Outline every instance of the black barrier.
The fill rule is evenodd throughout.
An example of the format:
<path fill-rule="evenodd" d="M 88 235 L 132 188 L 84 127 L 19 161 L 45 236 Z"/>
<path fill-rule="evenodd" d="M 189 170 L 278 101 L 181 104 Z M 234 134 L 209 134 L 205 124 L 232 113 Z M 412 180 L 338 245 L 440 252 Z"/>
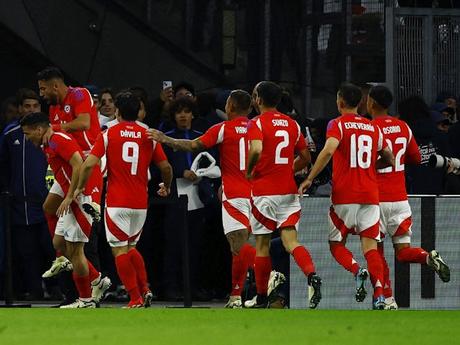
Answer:
<path fill-rule="evenodd" d="M 5 300 L 5 304 L 1 305 L 0 307 L 10 307 L 8 308 L 17 307 L 23 307 L 21 308 L 31 307 L 31 304 L 22 304 L 14 303 L 13 285 L 12 281 L 13 276 L 12 259 L 12 242 L 11 229 L 10 212 L 11 194 L 7 192 L 2 192 L 1 197 L 1 203 L 4 215 L 4 237 L 5 241 L 4 245 L 5 251 L 4 290 Z"/>

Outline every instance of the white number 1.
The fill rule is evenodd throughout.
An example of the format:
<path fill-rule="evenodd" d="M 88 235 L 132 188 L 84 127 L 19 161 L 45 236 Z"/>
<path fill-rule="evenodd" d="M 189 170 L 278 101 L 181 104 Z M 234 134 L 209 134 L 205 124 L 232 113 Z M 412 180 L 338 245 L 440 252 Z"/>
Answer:
<path fill-rule="evenodd" d="M 246 158 L 246 148 L 245 139 L 243 136 L 239 141 L 239 167 L 241 171 L 243 171 L 245 170 Z"/>
<path fill-rule="evenodd" d="M 130 141 L 123 143 L 122 150 L 122 157 L 123 161 L 124 161 L 131 164 L 131 175 L 135 175 L 137 174 L 139 155 L 139 145 L 135 142 L 128 142 Z"/>

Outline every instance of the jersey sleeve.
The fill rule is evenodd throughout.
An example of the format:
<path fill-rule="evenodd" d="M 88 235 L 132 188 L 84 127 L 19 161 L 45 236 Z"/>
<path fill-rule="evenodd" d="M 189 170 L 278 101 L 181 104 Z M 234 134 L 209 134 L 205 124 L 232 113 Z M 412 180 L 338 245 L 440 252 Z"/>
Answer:
<path fill-rule="evenodd" d="M 153 142 L 155 146 L 154 147 L 153 153 L 152 156 L 152 163 L 153 161 L 156 165 L 157 164 L 163 161 L 167 160 L 167 158 L 162 146 L 161 143 L 155 142 Z"/>
<path fill-rule="evenodd" d="M 408 145 L 405 156 L 405 162 L 409 163 L 410 164 L 420 164 L 421 160 L 421 156 L 419 148 L 417 143 L 409 127 L 408 128 L 409 133 L 408 140 Z"/>
<path fill-rule="evenodd" d="M 342 137 L 342 130 L 341 123 L 335 119 L 333 119 L 328 123 L 326 135 L 326 139 L 332 138 L 336 138 L 337 140 L 341 141 Z"/>
<path fill-rule="evenodd" d="M 221 128 L 223 131 L 223 123 L 221 123 L 213 126 L 206 131 L 203 135 L 199 137 L 199 139 L 207 149 L 208 149 L 222 142 L 223 136 L 221 132 Z"/>
<path fill-rule="evenodd" d="M 263 135 L 261 127 L 261 123 L 260 119 L 254 119 L 250 121 L 249 120 L 247 127 L 247 139 L 248 141 L 255 140 L 263 140 Z"/>
<path fill-rule="evenodd" d="M 80 149 L 76 141 L 71 138 L 67 136 L 66 137 L 58 135 L 53 135 L 53 136 L 49 143 L 50 148 L 59 156 L 65 160 L 66 162 L 70 161 L 75 152 L 80 152 Z"/>
<path fill-rule="evenodd" d="M 73 90 L 73 100 L 74 112 L 77 117 L 81 114 L 86 113 L 90 113 L 91 111 L 92 106 L 93 102 L 91 98 L 91 96 L 88 90 L 80 88 Z"/>
<path fill-rule="evenodd" d="M 96 139 L 95 143 L 90 153 L 91 154 L 99 158 L 100 158 L 105 155 L 106 149 L 106 143 L 108 134 L 106 130 L 105 132 L 100 133 Z"/>

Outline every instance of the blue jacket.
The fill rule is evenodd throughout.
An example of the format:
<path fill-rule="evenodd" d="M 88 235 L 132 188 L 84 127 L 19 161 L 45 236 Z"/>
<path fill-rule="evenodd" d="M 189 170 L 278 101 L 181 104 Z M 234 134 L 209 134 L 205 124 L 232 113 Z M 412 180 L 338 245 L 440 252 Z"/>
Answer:
<path fill-rule="evenodd" d="M 48 165 L 44 153 L 30 142 L 26 139 L 17 119 L 6 127 L 0 137 L 0 186 L 2 191 L 8 191 L 12 194 L 11 211 L 11 223 L 18 225 L 28 225 L 46 221 L 42 210 L 42 206 L 48 192 L 46 185 L 45 178 Z"/>

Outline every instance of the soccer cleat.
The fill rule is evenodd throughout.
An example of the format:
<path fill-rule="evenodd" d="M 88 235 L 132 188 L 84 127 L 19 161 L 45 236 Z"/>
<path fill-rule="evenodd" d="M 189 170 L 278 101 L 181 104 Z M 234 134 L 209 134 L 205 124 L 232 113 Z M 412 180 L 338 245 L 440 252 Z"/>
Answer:
<path fill-rule="evenodd" d="M 64 271 L 72 271 L 73 269 L 72 263 L 65 257 L 61 256 L 56 258 L 53 262 L 51 266 L 47 271 L 42 274 L 42 278 L 49 278 L 59 274 L 60 273 Z"/>
<path fill-rule="evenodd" d="M 101 220 L 100 205 L 95 202 L 91 201 L 92 202 L 87 202 L 82 204 L 83 209 L 86 213 L 90 215 L 93 221 L 94 222 L 98 222 Z"/>
<path fill-rule="evenodd" d="M 250 300 L 245 301 L 244 306 L 245 308 L 249 308 L 260 309 L 268 308 L 268 301 L 267 297 L 261 297 L 257 295 Z"/>
<path fill-rule="evenodd" d="M 225 308 L 238 309 L 243 307 L 242 302 L 241 296 L 235 295 L 237 296 L 230 296 L 228 301 L 226 305 L 225 304 Z"/>
<path fill-rule="evenodd" d="M 278 295 L 279 288 L 283 285 L 286 280 L 285 275 L 280 272 L 273 270 L 270 274 L 268 285 L 268 290 L 267 292 L 269 303 L 271 303 L 275 301 Z"/>
<path fill-rule="evenodd" d="M 72 304 L 64 305 L 63 305 L 59 307 L 65 309 L 82 308 L 96 308 L 96 302 L 93 300 L 88 301 L 84 301 L 78 298 L 75 302 L 71 303 Z"/>
<path fill-rule="evenodd" d="M 381 295 L 379 296 L 373 300 L 373 309 L 376 310 L 384 310 L 385 308 L 385 299 L 384 295 Z"/>
<path fill-rule="evenodd" d="M 144 292 L 142 297 L 143 299 L 143 306 L 146 308 L 150 307 L 153 299 L 153 294 L 150 290 L 146 290 L 148 291 Z"/>
<path fill-rule="evenodd" d="M 356 285 L 356 292 L 355 297 L 357 302 L 363 302 L 367 294 L 365 287 L 366 280 L 368 279 L 369 275 L 369 274 L 368 270 L 364 268 L 360 268 L 358 272 L 355 277 Z"/>
<path fill-rule="evenodd" d="M 103 299 L 104 295 L 105 292 L 110 288 L 111 284 L 111 280 L 107 277 L 100 277 L 99 281 L 98 282 L 94 284 L 92 282 L 91 286 L 92 292 L 92 299 L 98 303 Z"/>
<path fill-rule="evenodd" d="M 316 274 L 312 274 L 308 276 L 308 296 L 309 308 L 311 309 L 315 309 L 319 303 L 322 297 L 321 294 L 321 290 L 320 292 L 322 282 L 321 278 Z"/>
<path fill-rule="evenodd" d="M 143 308 L 144 306 L 144 302 L 141 296 L 138 300 L 134 301 L 130 301 L 127 306 L 121 307 L 124 309 L 139 308 Z"/>
<path fill-rule="evenodd" d="M 394 297 L 392 296 L 385 299 L 385 305 L 384 309 L 387 310 L 397 310 L 398 308 L 398 306 Z"/>
<path fill-rule="evenodd" d="M 427 261 L 427 265 L 433 268 L 443 282 L 449 282 L 450 280 L 450 269 L 436 250 L 433 250 L 429 253 Z"/>

